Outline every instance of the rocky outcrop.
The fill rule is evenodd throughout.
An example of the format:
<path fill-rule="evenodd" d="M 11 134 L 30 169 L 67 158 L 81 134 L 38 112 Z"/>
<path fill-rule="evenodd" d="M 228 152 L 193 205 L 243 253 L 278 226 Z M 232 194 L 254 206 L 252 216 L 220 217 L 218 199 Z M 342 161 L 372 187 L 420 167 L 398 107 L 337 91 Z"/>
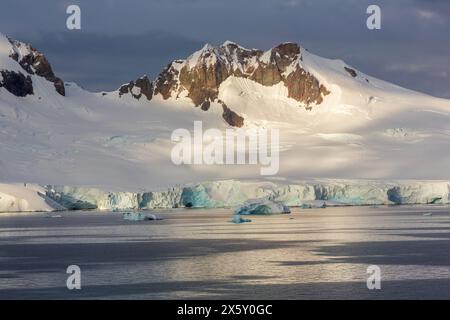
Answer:
<path fill-rule="evenodd" d="M 203 111 L 208 111 L 210 107 L 210 101 L 206 101 L 202 103 L 201 108 Z"/>
<path fill-rule="evenodd" d="M 230 125 L 234 127 L 238 127 L 239 128 L 243 126 L 244 124 L 244 118 L 240 116 L 229 108 L 227 106 L 225 103 L 221 102 L 222 104 L 223 112 L 222 116 L 225 121 Z"/>
<path fill-rule="evenodd" d="M 344 67 L 345 71 L 347 71 L 347 73 L 349 73 L 353 78 L 357 77 L 357 72 L 353 69 L 346 67 Z"/>
<path fill-rule="evenodd" d="M 153 96 L 153 83 L 151 82 L 150 81 L 146 75 L 143 76 L 135 81 L 131 81 L 127 84 L 122 85 L 119 89 L 119 96 L 121 96 L 125 94 L 130 94 L 135 98 L 139 100 L 142 96 L 146 96 L 147 100 L 151 100 Z"/>
<path fill-rule="evenodd" d="M 32 80 L 30 76 L 26 76 L 20 72 L 16 72 L 12 71 L 2 70 L 0 73 L 2 77 L 0 80 L 0 87 L 3 87 L 11 93 L 16 96 L 20 97 L 24 97 L 27 95 L 33 95 L 33 87 Z"/>
<path fill-rule="evenodd" d="M 50 64 L 44 55 L 31 46 L 14 40 L 9 39 L 10 43 L 11 43 L 13 52 L 11 52 L 10 57 L 19 63 L 24 70 L 31 75 L 35 74 L 53 83 L 55 88 L 57 92 L 63 96 L 65 96 L 65 91 L 64 82 L 60 78 L 56 77 L 54 73 Z"/>

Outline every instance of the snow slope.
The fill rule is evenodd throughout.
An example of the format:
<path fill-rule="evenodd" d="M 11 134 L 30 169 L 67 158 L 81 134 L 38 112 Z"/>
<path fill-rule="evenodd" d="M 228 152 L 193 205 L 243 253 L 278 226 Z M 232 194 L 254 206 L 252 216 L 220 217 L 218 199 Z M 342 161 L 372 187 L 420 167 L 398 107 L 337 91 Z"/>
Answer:
<path fill-rule="evenodd" d="M 66 209 L 46 196 L 46 189 L 38 185 L 22 184 L 0 184 L 0 212 L 9 212 L 40 211 L 49 211 L 62 210 Z"/>
<path fill-rule="evenodd" d="M 169 187 L 190 183 L 228 179 L 261 179 L 259 165 L 173 165 L 170 156 L 174 144 L 170 138 L 174 129 L 183 128 L 192 131 L 194 121 L 202 119 L 204 128 L 216 128 L 223 130 L 230 127 L 222 119 L 222 106 L 214 101 L 207 112 L 195 107 L 187 97 L 164 100 L 158 94 L 150 101 L 143 99 L 137 100 L 128 95 L 119 96 L 118 92 L 96 93 L 87 92 L 73 83 L 66 83 L 66 97 L 62 96 L 55 91 L 52 83 L 32 74 L 34 94 L 19 98 L 0 86 L 0 181 L 4 183 L 26 182 L 42 184 L 93 187 L 114 191 L 141 192 L 151 190 L 164 190 Z M 369 179 L 376 180 L 410 179 L 423 180 L 450 180 L 450 101 L 411 91 L 368 76 L 356 70 L 358 76 L 352 77 L 344 67 L 352 68 L 341 61 L 325 59 L 304 51 L 300 65 L 319 79 L 331 92 L 322 103 L 309 111 L 287 96 L 286 88 L 280 83 L 269 88 L 250 80 L 231 76 L 220 85 L 219 96 L 234 111 L 245 118 L 244 130 L 252 130 L 257 127 L 280 128 L 280 172 L 271 180 L 288 182 L 319 178 Z M 0 43 L 0 69 L 20 71 L 20 65 L 8 56 L 8 43 L 3 39 Z"/>

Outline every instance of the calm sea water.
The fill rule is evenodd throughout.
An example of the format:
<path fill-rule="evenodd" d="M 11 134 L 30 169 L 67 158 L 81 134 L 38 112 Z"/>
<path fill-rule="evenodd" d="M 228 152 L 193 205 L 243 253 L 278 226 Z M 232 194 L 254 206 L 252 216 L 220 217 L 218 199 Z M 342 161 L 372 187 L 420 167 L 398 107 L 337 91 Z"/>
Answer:
<path fill-rule="evenodd" d="M 304 210 L 295 208 L 292 215 L 256 216 L 251 223 L 239 225 L 230 223 L 232 210 L 180 210 L 155 212 L 165 220 L 157 221 L 135 222 L 123 221 L 120 213 L 90 212 L 61 212 L 62 218 L 49 218 L 45 213 L 0 215 L 0 299 L 74 298 L 127 299 L 176 299 L 180 298 L 209 299 L 407 299 L 450 298 L 450 208 L 436 206 L 402 207 L 348 207 Z M 74 264 L 81 267 L 81 290 L 67 290 L 66 285 L 66 267 Z M 368 265 L 378 265 L 381 269 L 381 290 L 368 290 L 366 285 Z"/>

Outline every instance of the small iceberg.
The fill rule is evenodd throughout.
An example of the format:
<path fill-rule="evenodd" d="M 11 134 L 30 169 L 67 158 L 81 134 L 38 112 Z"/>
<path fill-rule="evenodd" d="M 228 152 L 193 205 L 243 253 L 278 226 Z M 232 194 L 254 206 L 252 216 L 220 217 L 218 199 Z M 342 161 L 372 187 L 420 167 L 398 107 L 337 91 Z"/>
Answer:
<path fill-rule="evenodd" d="M 162 219 L 153 214 L 145 214 L 141 212 L 126 212 L 124 213 L 123 214 L 123 218 L 124 220 L 133 221 L 149 221 L 162 220 Z"/>
<path fill-rule="evenodd" d="M 48 218 L 62 218 L 62 215 L 56 214 L 46 214 L 45 217 Z"/>
<path fill-rule="evenodd" d="M 242 218 L 240 214 L 235 214 L 233 217 L 232 221 L 230 222 L 237 224 L 245 223 L 250 222 L 252 222 L 252 220 L 248 219 Z"/>
<path fill-rule="evenodd" d="M 235 215 L 260 215 L 281 214 L 286 214 L 290 213 L 289 207 L 282 203 L 266 199 L 256 199 L 252 200 L 249 200 L 245 202 L 235 210 Z"/>

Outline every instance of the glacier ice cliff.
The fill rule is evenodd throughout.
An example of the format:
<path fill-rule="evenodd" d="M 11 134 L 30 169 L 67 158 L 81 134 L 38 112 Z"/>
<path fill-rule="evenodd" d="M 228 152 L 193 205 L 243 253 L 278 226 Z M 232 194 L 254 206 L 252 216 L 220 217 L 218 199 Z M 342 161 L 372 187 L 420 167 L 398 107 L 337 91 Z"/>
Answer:
<path fill-rule="evenodd" d="M 303 182 L 289 184 L 280 182 L 223 180 L 219 181 L 205 182 L 170 188 L 162 191 L 136 192 L 110 192 L 95 188 L 64 186 L 46 186 L 46 196 L 68 209 L 89 209 L 116 210 L 172 208 L 184 207 L 199 208 L 236 207 L 251 199 L 258 199 L 282 203 L 290 207 L 308 207 L 308 204 L 321 201 L 335 205 L 387 205 L 418 204 L 445 204 L 450 203 L 450 182 L 442 181 L 390 181 L 334 180 Z"/>

